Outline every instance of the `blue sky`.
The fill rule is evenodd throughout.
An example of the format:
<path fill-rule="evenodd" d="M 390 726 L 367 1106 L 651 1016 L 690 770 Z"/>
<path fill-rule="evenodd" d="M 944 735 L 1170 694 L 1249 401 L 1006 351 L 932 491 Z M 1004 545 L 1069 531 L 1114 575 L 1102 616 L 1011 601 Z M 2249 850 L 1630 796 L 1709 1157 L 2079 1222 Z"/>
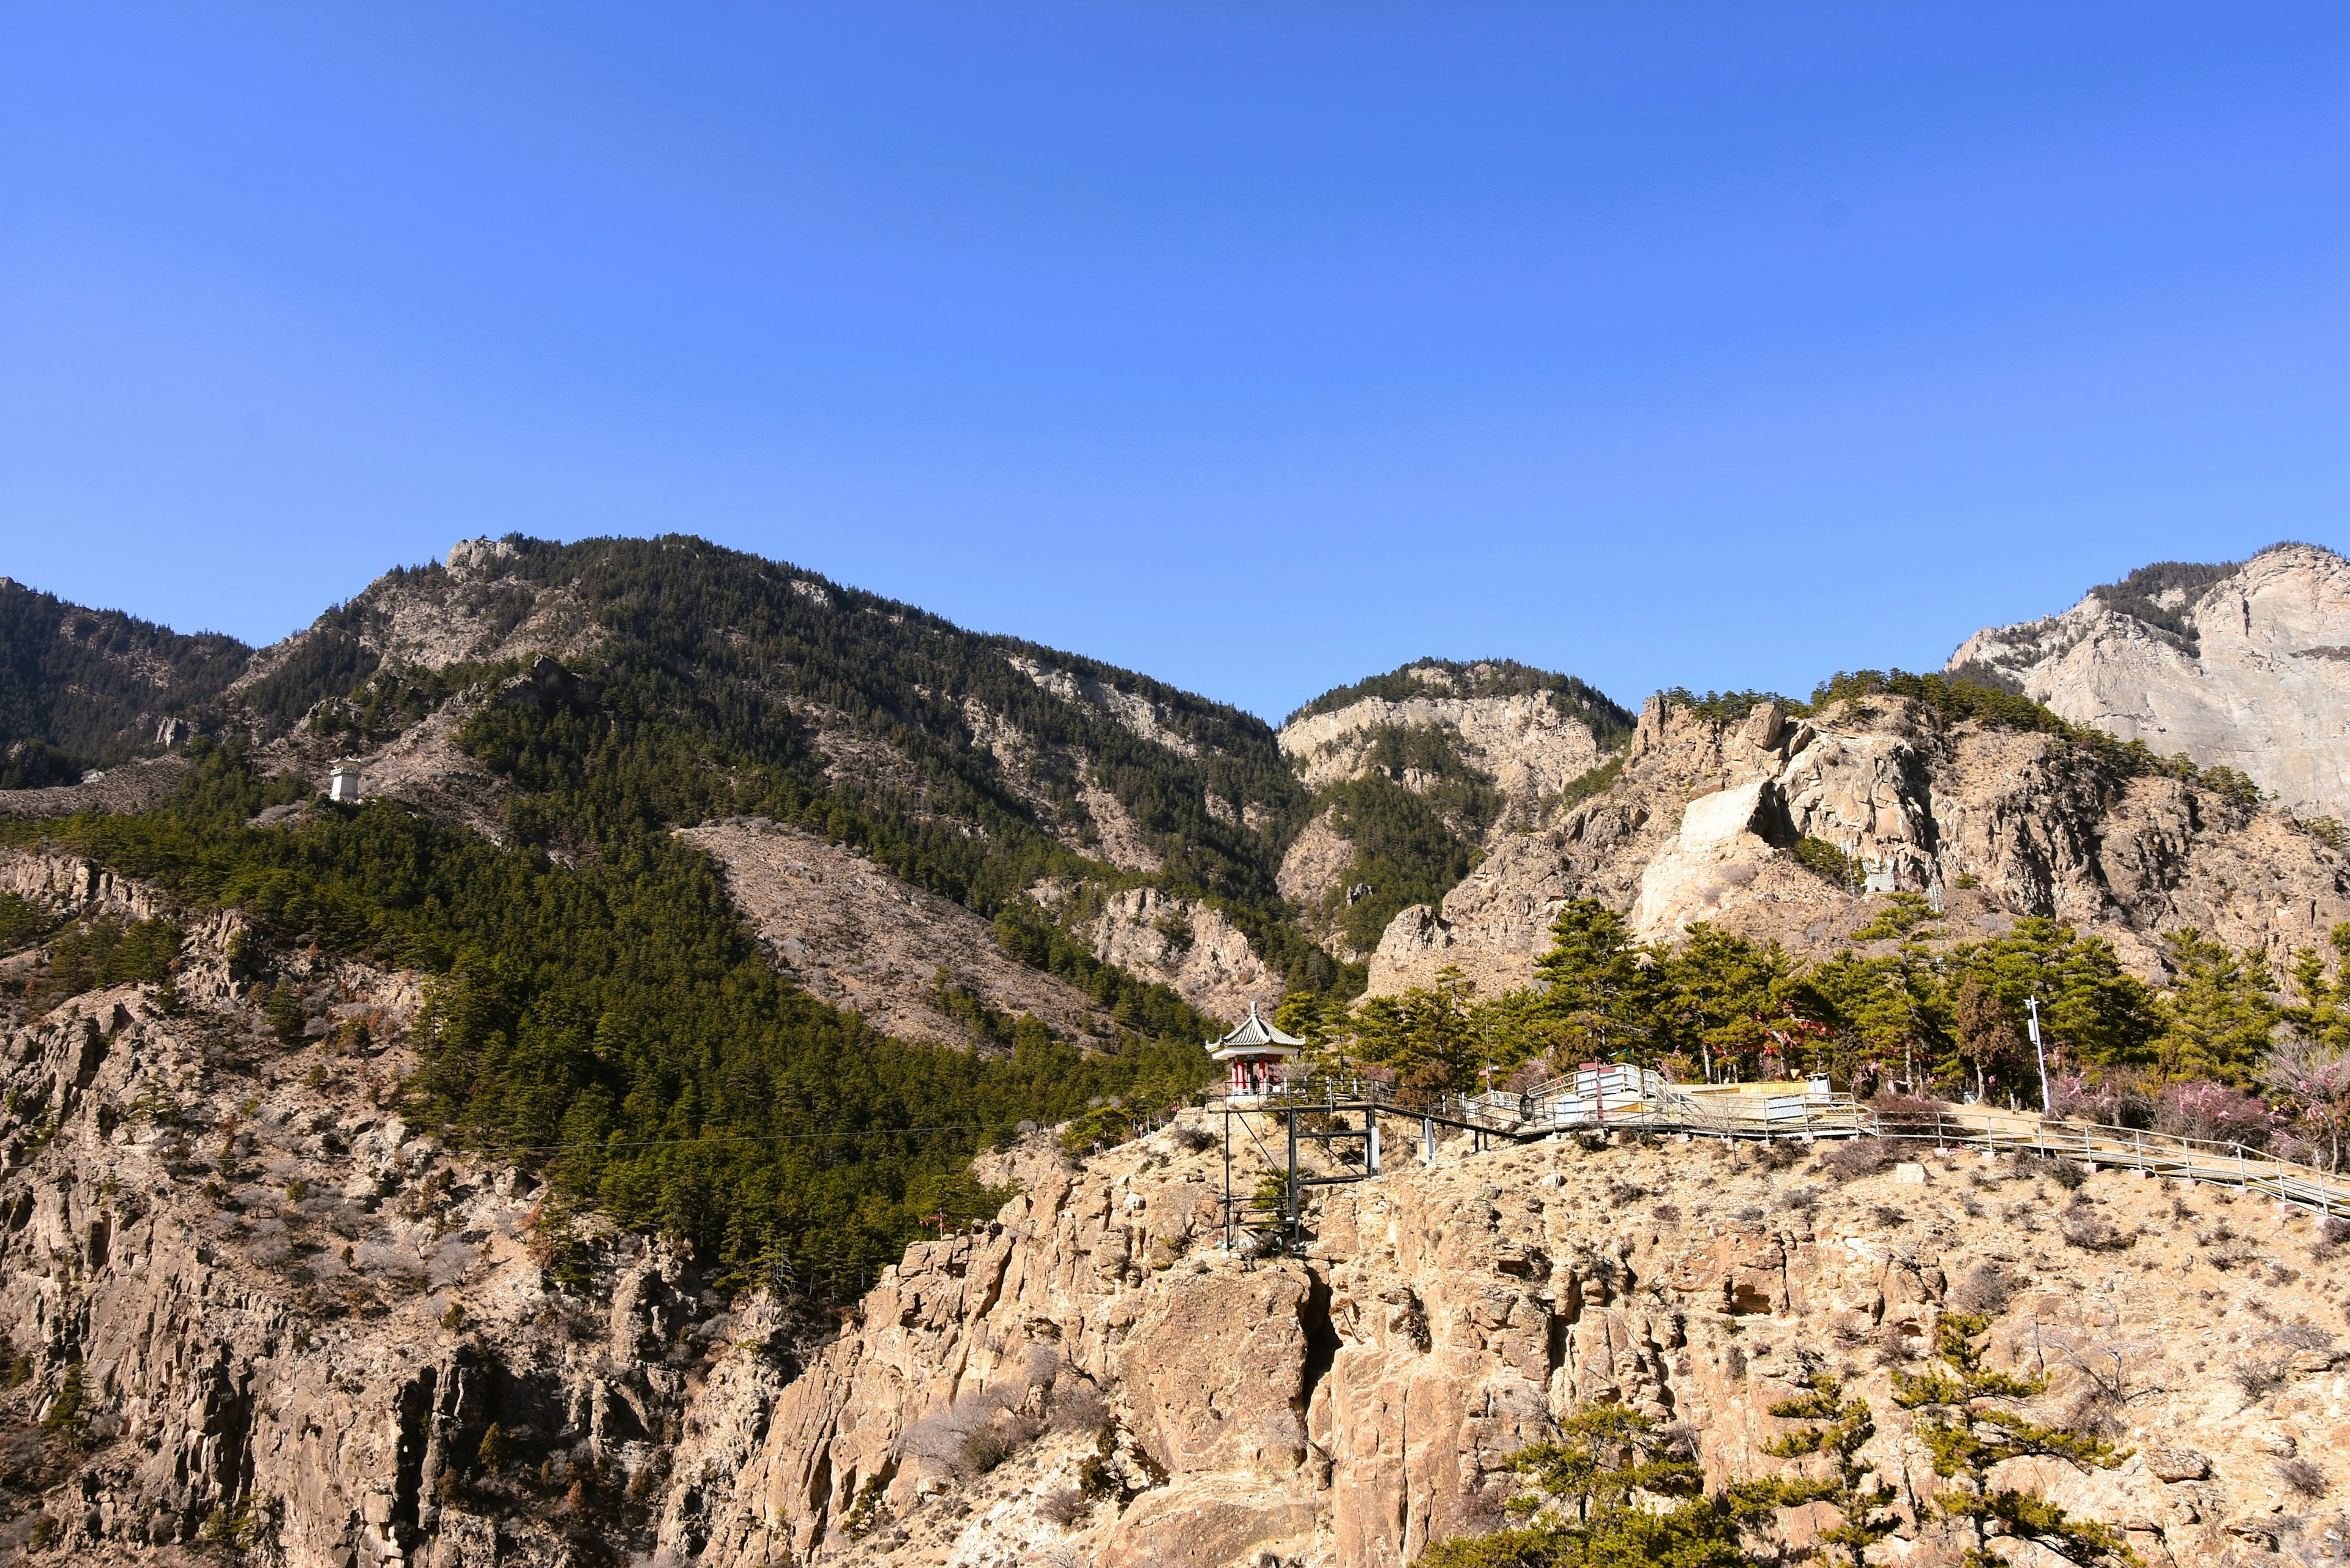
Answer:
<path fill-rule="evenodd" d="M 2148 559 L 2236 557 L 2282 536 L 2350 545 L 2350 9 L 2331 5 L 1248 5 L 157 6 L 17 4 L 0 11 L 0 572 L 79 600 L 266 641 L 398 565 L 471 535 L 694 532 L 996 629 L 1127 664 L 1275 718 L 1322 690 L 1424 654 L 1509 656 L 1579 673 L 1629 703 L 1660 685 L 1808 687 L 1838 667 L 1933 667 L 1975 627 L 2041 614 Z"/>

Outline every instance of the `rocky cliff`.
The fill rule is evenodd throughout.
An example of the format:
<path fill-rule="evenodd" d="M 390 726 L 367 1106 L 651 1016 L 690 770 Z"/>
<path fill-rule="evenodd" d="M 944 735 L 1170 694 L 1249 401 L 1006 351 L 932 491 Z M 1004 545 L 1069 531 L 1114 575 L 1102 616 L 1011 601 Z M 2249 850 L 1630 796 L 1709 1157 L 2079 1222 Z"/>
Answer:
<path fill-rule="evenodd" d="M 1491 836 L 1482 863 L 1439 905 L 1405 909 L 1389 927 L 1371 964 L 1375 991 L 1425 983 L 1451 963 L 1490 990 L 1527 984 L 1555 912 L 1568 898 L 1594 897 L 1632 915 L 1641 938 L 1670 940 L 1698 919 L 1783 942 L 1795 951 L 1824 951 L 1866 920 L 1865 896 L 1804 866 L 1793 850 L 1807 836 L 1880 868 L 1902 889 L 1944 888 L 1950 941 L 1997 931 L 2021 915 L 2049 915 L 2110 939 L 2131 968 L 2158 974 L 2159 933 L 2189 925 L 2281 960 L 2295 948 L 2320 945 L 2334 923 L 2350 918 L 2350 882 L 2342 853 L 2282 811 L 2244 803 L 2222 787 L 2160 773 L 2126 774 L 2055 736 L 1967 722 L 1942 724 L 1907 698 L 1877 696 L 1798 721 L 1772 702 L 1729 721 L 1657 698 L 1644 711 L 1620 774 L 1607 791 L 1529 826 L 1506 824 Z"/>
<path fill-rule="evenodd" d="M 138 986 L 86 993 L 40 1013 L 13 1003 L 0 1034 L 6 1110 L 0 1112 L 0 1321 L 8 1343 L 0 1411 L 0 1541 L 45 1561 L 170 1563 L 241 1554 L 248 1563 L 346 1568 L 354 1563 L 603 1563 L 651 1547 L 684 1410 L 711 1377 L 780 1390 L 811 1327 L 771 1315 L 764 1295 L 733 1311 L 676 1248 L 546 1209 L 544 1189 L 506 1165 L 455 1156 L 407 1127 L 398 1109 L 419 977 L 294 958 L 274 978 L 307 1021 L 289 1039 L 265 1022 L 239 961 L 235 916 L 196 922 L 173 998 Z M 152 892 L 74 861 L 17 855 L 0 862 L 0 883 L 74 915 L 145 918 L 169 911 Z"/>
<path fill-rule="evenodd" d="M 2053 1376 L 2046 1410 L 2113 1435 L 2135 1451 L 2117 1472 L 2041 1477 L 2059 1502 L 2117 1523 L 2153 1564 L 2268 1562 L 2272 1544 L 2322 1552 L 2335 1514 L 2314 1495 L 2350 1459 L 2331 1248 L 2307 1220 L 2109 1173 L 2067 1191 L 2030 1162 L 1931 1157 L 1903 1173 L 1868 1147 L 1818 1154 L 1697 1144 L 1601 1148 L 1571 1142 L 1474 1155 L 1461 1147 L 1326 1195 L 1303 1257 L 1247 1259 L 1217 1248 L 1221 1156 L 1187 1125 L 1071 1169 L 1040 1148 L 1009 1162 L 1024 1189 L 983 1231 L 916 1246 L 761 1419 L 714 1418 L 677 1463 L 721 1504 L 663 1521 L 663 1544 L 704 1563 L 803 1561 L 972 1565 L 1003 1561 L 1193 1568 L 1276 1563 L 1373 1568 L 1406 1563 L 1432 1539 L 1495 1524 L 1513 1485 L 1502 1460 L 1585 1402 L 1614 1398 L 1690 1428 L 1714 1480 L 1771 1472 L 1769 1409 L 1807 1364 L 1837 1368 L 1880 1412 L 1868 1459 L 1910 1515 L 1896 1561 L 1934 1561 L 1914 1512 L 1936 1482 L 1888 1394 L 1888 1373 L 1916 1363 L 1946 1310 L 1989 1311 L 1996 1363 Z M 1242 1140 L 1243 1180 L 1261 1168 Z"/>
<path fill-rule="evenodd" d="M 1482 852 L 1481 846 L 1497 819 L 1524 821 L 1597 768 L 1630 728 L 1630 716 L 1571 678 L 1507 663 L 1424 661 L 1319 699 L 1291 717 L 1277 736 L 1282 752 L 1314 794 L 1308 820 L 1284 851 L 1276 877 L 1279 893 L 1302 909 L 1305 925 L 1329 950 L 1349 961 L 1363 958 L 1399 908 L 1448 891 Z"/>
<path fill-rule="evenodd" d="M 291 1568 L 697 1562 L 1097 1565 L 1397 1565 L 1443 1534 L 1495 1523 L 1511 1483 L 1502 1461 L 1585 1401 L 1617 1398 L 1690 1428 L 1716 1480 L 1768 1469 L 1769 1408 L 1804 1366 L 1825 1360 L 1877 1404 L 1877 1474 L 1914 1510 L 1929 1471 L 1885 1393 L 1954 1304 L 1994 1314 L 1994 1359 L 2054 1377 L 2046 1408 L 2137 1450 L 2117 1472 L 2042 1477 L 2060 1501 L 2118 1523 L 2152 1563 L 2265 1563 L 2272 1546 L 2314 1553 L 2343 1526 L 2325 1500 L 2350 1456 L 2334 1243 L 2306 1219 L 2203 1189 L 2018 1160 L 1923 1157 L 1909 1172 L 1870 1147 L 1544 1144 L 1479 1154 L 1454 1139 L 1418 1164 L 1413 1125 L 1388 1126 L 1387 1175 L 1321 1191 L 1302 1256 L 1222 1250 L 1221 1123 L 1192 1118 L 1076 1165 L 1043 1137 L 982 1162 L 981 1175 L 1018 1189 L 991 1223 L 915 1245 L 860 1302 L 831 1319 L 781 1311 L 760 1278 L 714 1278 L 678 1248 L 562 1211 L 528 1176 L 417 1136 L 400 1114 L 420 977 L 286 953 L 265 981 L 233 913 L 195 919 L 173 993 L 123 986 L 38 1010 L 13 1000 L 0 1031 L 0 1320 L 8 1338 L 0 1408 L 0 1540 L 84 1562 L 176 1563 L 223 1551 Z M 7 890 L 79 917 L 170 914 L 153 891 L 68 858 L 12 854 L 0 867 Z M 1267 1166 L 1244 1128 L 1232 1148 L 1234 1190 L 1246 1194 Z"/>
<path fill-rule="evenodd" d="M 2150 568 L 2089 594 L 2061 616 L 1975 633 L 1952 656 L 1950 668 L 1994 671 L 2063 716 L 2202 763 L 2237 768 L 2302 813 L 2350 818 L 2350 563 L 2324 547 L 2280 545 L 2238 566 L 2197 570 Z"/>

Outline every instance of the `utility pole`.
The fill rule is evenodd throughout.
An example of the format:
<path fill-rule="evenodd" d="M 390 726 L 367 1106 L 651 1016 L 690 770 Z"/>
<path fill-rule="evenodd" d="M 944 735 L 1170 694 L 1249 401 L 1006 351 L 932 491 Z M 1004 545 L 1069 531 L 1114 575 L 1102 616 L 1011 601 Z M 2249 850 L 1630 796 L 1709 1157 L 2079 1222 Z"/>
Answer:
<path fill-rule="evenodd" d="M 2030 1036 L 2035 1051 L 2043 1096 L 2043 1113 L 2044 1117 L 2051 1113 L 2051 1101 L 2044 1051 L 2042 1041 L 2036 998 L 2027 998 Z"/>

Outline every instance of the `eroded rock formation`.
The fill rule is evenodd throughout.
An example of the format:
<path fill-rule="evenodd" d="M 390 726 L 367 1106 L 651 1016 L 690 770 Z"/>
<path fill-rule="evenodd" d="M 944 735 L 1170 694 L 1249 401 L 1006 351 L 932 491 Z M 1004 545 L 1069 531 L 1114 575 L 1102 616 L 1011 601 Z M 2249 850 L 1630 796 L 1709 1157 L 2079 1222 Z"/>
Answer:
<path fill-rule="evenodd" d="M 1940 929 L 1949 941 L 1992 934 L 2022 915 L 2049 915 L 2112 940 L 2126 962 L 2149 978 L 2159 972 L 2159 933 L 2189 925 L 2282 961 L 2294 948 L 2317 945 L 2350 910 L 2344 857 L 2282 811 L 2232 803 L 2223 791 L 2167 774 L 2121 775 L 2054 737 L 1965 722 L 1939 726 L 1905 698 L 1873 698 L 1798 722 L 1770 702 L 1727 724 L 1655 698 L 1645 709 L 1620 775 L 1608 791 L 1531 826 L 1503 823 L 1488 839 L 1485 860 L 1436 907 L 1407 909 L 1389 927 L 1371 964 L 1374 992 L 1427 983 L 1451 963 L 1490 990 L 1526 985 L 1555 911 L 1568 898 L 1591 897 L 1633 915 L 1642 938 L 1669 940 L 1700 919 L 1804 951 L 1827 951 L 1866 920 L 1866 900 L 1850 886 L 1805 868 L 1792 851 L 1806 836 L 1887 871 L 1899 889 L 1942 886 L 1951 913 Z"/>
<path fill-rule="evenodd" d="M 2206 586 L 2162 590 L 2152 603 L 2176 632 L 2094 591 L 2060 616 L 1976 633 L 1953 654 L 1950 668 L 1974 665 L 2001 672 L 2064 717 L 2147 744 L 2163 754 L 2184 753 L 2202 765 L 2237 768 L 2302 812 L 2350 818 L 2350 562 L 2318 545 L 2283 545 L 2264 552 Z"/>
<path fill-rule="evenodd" d="M 917 1246 L 863 1304 L 861 1318 L 785 1389 L 730 1502 L 692 1532 L 664 1526 L 664 1542 L 712 1564 L 785 1560 L 972 1564 L 1001 1559 L 1125 1565 L 1286 1563 L 1387 1568 L 1454 1531 L 1492 1527 L 1513 1484 L 1502 1461 L 1586 1401 L 1615 1398 L 1692 1428 L 1715 1480 L 1771 1472 L 1769 1413 L 1808 1358 L 1841 1370 L 1880 1413 L 1870 1457 L 1888 1488 L 1910 1501 L 1933 1490 L 1927 1459 L 1888 1397 L 1890 1372 L 1915 1365 L 1953 1304 L 1991 1313 L 1995 1362 L 2053 1376 L 2046 1409 L 2109 1431 L 2138 1453 L 2116 1472 L 2040 1475 L 2057 1501 L 2120 1524 L 2151 1563 L 2259 1562 L 2263 1540 L 2320 1545 L 2332 1513 L 2281 1479 L 2275 1456 L 2291 1453 L 2326 1476 L 2350 1462 L 2330 1249 L 2307 1219 L 2110 1173 L 2074 1193 L 2008 1160 L 1940 1157 L 1846 1181 L 1835 1168 L 1704 1143 L 1591 1149 L 1572 1142 L 1475 1155 L 1458 1148 L 1361 1185 L 1328 1189 L 1305 1257 L 1250 1260 L 1219 1251 L 1220 1151 L 1189 1151 L 1181 1131 L 1156 1136 L 1071 1170 L 1041 1147 L 1012 1160 L 1025 1190 L 984 1232 Z M 1099 1435 L 1055 1431 L 984 1476 L 924 1440 L 956 1408 L 1044 1414 L 1076 1386 L 1106 1392 L 1112 1420 Z"/>

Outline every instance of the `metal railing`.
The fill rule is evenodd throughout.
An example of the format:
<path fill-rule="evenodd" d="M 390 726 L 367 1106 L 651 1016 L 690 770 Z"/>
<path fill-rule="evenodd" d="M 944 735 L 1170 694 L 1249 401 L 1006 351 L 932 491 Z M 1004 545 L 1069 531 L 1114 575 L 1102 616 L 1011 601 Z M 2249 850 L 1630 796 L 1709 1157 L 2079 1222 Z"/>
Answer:
<path fill-rule="evenodd" d="M 1357 1110 L 1432 1120 L 1520 1142 L 1572 1132 L 1625 1132 L 1745 1139 L 1881 1137 L 2057 1158 L 2261 1193 L 2313 1212 L 2350 1220 L 2350 1177 L 2274 1158 L 2235 1142 L 2197 1139 L 2147 1130 L 2053 1119 L 1987 1107 L 1947 1107 L 1929 1112 L 1880 1111 L 1839 1094 L 1704 1093 L 1639 1071 L 1638 1093 L 1631 1092 L 1633 1069 L 1610 1069 L 1618 1075 L 1597 1093 L 1566 1076 L 1523 1096 L 1497 1092 L 1476 1096 L 1407 1092 L 1361 1077 L 1319 1075 L 1245 1097 L 1248 1107 L 1274 1113 Z M 1623 1088 L 1621 1100 L 1605 1090 Z"/>

